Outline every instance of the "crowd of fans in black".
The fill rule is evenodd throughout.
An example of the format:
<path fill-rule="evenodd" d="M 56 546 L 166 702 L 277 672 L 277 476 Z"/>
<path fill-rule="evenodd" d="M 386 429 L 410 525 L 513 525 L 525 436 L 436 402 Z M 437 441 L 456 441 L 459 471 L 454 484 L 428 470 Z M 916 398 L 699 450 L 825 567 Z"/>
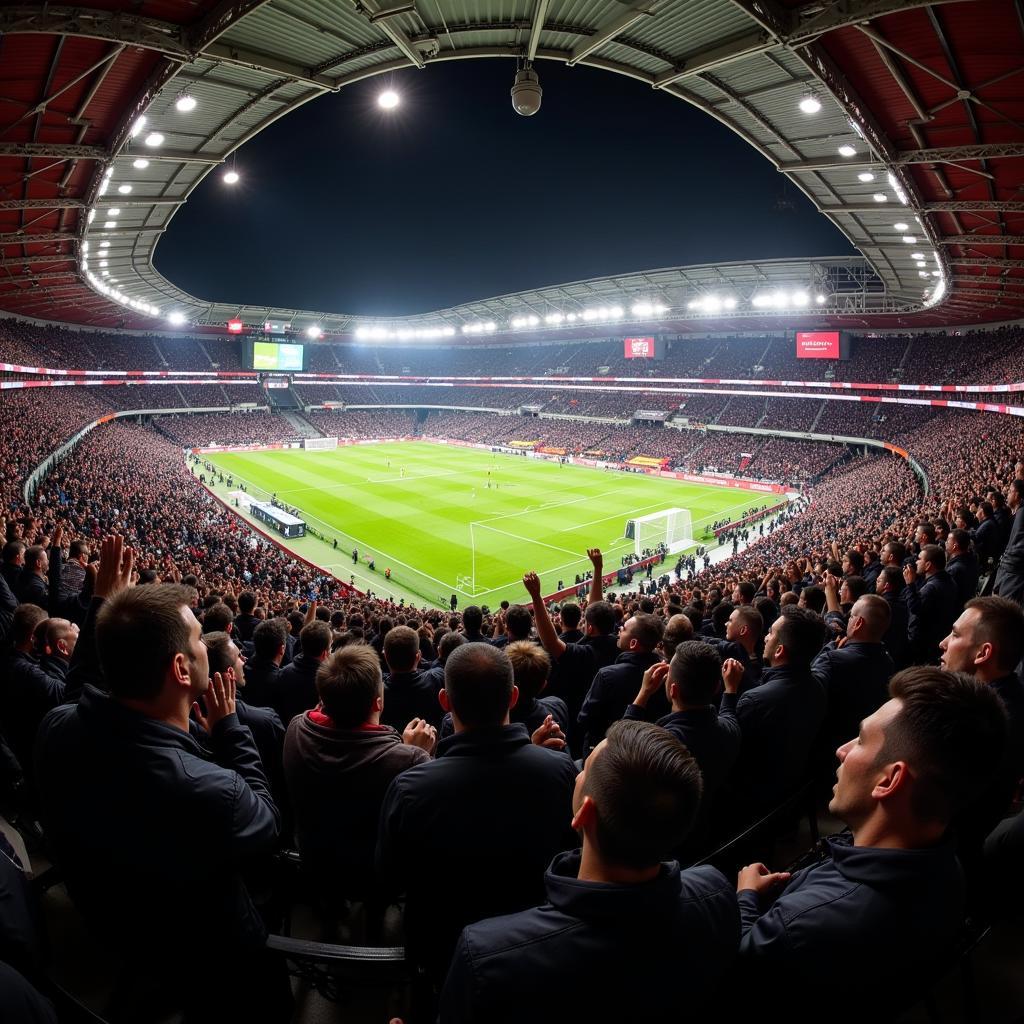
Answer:
<path fill-rule="evenodd" d="M 537 576 L 524 565 L 524 603 L 487 611 L 401 608 L 328 579 L 256 536 L 205 492 L 182 462 L 181 449 L 201 433 L 187 418 L 161 427 L 119 422 L 98 427 L 49 473 L 29 505 L 21 499 L 23 474 L 92 413 L 89 394 L 68 406 L 37 400 L 0 405 L 4 545 L 0 570 L 0 810 L 47 853 L 90 933 L 121 965 L 106 1016 L 118 1021 L 290 1020 L 293 999 L 284 961 L 265 945 L 283 918 L 272 864 L 283 849 L 297 849 L 303 878 L 328 914 L 357 900 L 376 921 L 387 906 L 401 905 L 406 957 L 419 982 L 407 1016 L 418 1021 L 600 1020 L 766 1013 L 799 1020 L 827 1003 L 841 1020 L 868 1004 L 883 1018 L 922 998 L 964 942 L 966 915 L 984 922 L 1015 908 L 1024 819 L 1012 812 L 1024 768 L 1024 515 L 1024 453 L 1011 418 L 945 411 L 908 426 L 903 441 L 928 473 L 928 492 L 902 458 L 865 455 L 828 470 L 799 503 L 755 526 L 724 562 L 668 562 L 640 586 L 604 588 L 601 551 L 587 552 L 593 568 L 584 600 L 548 607 Z M 0 846 L 0 894 L 13 893 L 0 928 L 0 1007 L 5 1021 L 50 1021 L 44 955 L 16 857 Z M 770 859 L 796 799 L 822 798 L 847 829 L 785 872 Z M 404 414 L 365 412 L 359 425 L 372 434 L 409 425 Z M 859 998 L 836 1008 L 854 978 Z M 272 420 L 259 413 L 221 425 Z"/>

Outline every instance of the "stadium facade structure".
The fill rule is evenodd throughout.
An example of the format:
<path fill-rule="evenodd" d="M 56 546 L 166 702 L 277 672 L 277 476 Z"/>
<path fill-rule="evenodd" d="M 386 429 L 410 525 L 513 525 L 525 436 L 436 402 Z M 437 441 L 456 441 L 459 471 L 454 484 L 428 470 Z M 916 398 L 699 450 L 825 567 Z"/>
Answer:
<path fill-rule="evenodd" d="M 172 311 L 189 324 L 219 328 L 234 317 L 252 325 L 278 321 L 344 339 L 360 328 L 462 337 L 492 322 L 500 335 L 608 336 L 608 325 L 581 318 L 586 309 L 623 306 L 616 330 L 686 332 L 768 330 L 782 326 L 896 329 L 1014 320 L 1024 315 L 1024 12 L 1015 0 L 812 2 L 777 0 L 635 0 L 629 5 L 603 0 L 580 5 L 568 0 L 478 0 L 383 6 L 379 0 L 201 0 L 87 1 L 70 7 L 38 2 L 0 7 L 0 46 L 6 126 L 0 144 L 0 308 L 14 314 L 106 327 L 163 330 Z M 262 130 L 307 102 L 371 76 L 445 60 L 490 57 L 588 66 L 631 76 L 696 106 L 737 133 L 786 176 L 854 243 L 861 257 L 755 262 L 658 270 L 554 286 L 386 322 L 321 311 L 249 307 L 189 295 L 155 271 L 152 255 L 170 221 L 198 183 Z M 776 290 L 808 297 L 798 305 L 753 303 Z M 729 294 L 737 303 L 710 316 L 702 302 Z M 798 108 L 810 93 L 822 104 L 813 117 Z M 198 101 L 187 115 L 175 107 L 184 92 Z M 637 305 L 666 309 L 659 317 L 631 311 Z"/>

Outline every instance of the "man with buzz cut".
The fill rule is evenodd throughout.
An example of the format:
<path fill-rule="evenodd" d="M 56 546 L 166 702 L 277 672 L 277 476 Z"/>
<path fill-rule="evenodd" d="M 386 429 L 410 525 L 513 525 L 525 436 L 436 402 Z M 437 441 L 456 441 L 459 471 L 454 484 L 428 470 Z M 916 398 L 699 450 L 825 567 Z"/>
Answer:
<path fill-rule="evenodd" d="M 859 1020 L 867 1004 L 891 1017 L 922 996 L 951 960 L 964 922 L 965 890 L 954 845 L 947 837 L 950 822 L 986 789 L 998 768 L 1007 740 L 1006 713 L 993 689 L 962 673 L 945 672 L 936 667 L 915 667 L 896 674 L 890 684 L 890 700 L 861 723 L 859 734 L 838 748 L 839 768 L 829 812 L 846 823 L 850 831 L 825 843 L 823 859 L 792 874 L 770 872 L 764 864 L 750 864 L 740 872 L 737 886 L 743 934 L 733 990 L 761 1015 L 799 1021 L 820 1019 L 822 1005 L 829 1005 L 831 1019 Z"/>
<path fill-rule="evenodd" d="M 377 851 L 378 876 L 386 893 L 406 894 L 405 915 L 406 952 L 411 962 L 425 969 L 435 983 L 441 984 L 461 929 L 472 921 L 537 905 L 543 895 L 543 871 L 554 855 L 574 842 L 567 818 L 576 770 L 568 754 L 533 744 L 525 726 L 510 723 L 510 710 L 519 699 L 508 654 L 488 643 L 465 643 L 451 652 L 445 666 L 445 686 L 438 698 L 452 716 L 454 735 L 438 743 L 435 760 L 404 770 L 391 783 L 382 806 Z"/>
<path fill-rule="evenodd" d="M 713 998 L 735 955 L 739 924 L 735 895 L 726 877 L 710 865 L 682 870 L 670 853 L 683 842 L 701 798 L 701 775 L 693 756 L 676 738 L 656 725 L 634 721 L 616 722 L 589 756 L 576 781 L 572 802 L 572 825 L 582 837 L 582 851 L 557 855 L 544 876 L 547 901 L 539 907 L 469 925 L 463 932 L 453 956 L 441 999 L 440 1024 L 521 1024 L 562 1024 L 567 1021 L 616 1021 L 703 1020 L 713 1009 Z"/>

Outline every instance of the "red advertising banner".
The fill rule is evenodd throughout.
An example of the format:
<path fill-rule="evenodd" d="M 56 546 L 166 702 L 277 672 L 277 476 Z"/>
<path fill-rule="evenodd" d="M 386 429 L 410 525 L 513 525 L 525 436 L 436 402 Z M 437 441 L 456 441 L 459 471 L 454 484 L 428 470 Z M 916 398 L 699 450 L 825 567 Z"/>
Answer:
<path fill-rule="evenodd" d="M 654 358 L 655 354 L 655 341 L 654 337 L 628 337 L 624 339 L 624 358 L 628 359 L 639 358 Z"/>
<path fill-rule="evenodd" d="M 826 331 L 824 332 L 796 332 L 796 358 L 823 359 L 840 359 L 840 333 L 836 331 Z"/>

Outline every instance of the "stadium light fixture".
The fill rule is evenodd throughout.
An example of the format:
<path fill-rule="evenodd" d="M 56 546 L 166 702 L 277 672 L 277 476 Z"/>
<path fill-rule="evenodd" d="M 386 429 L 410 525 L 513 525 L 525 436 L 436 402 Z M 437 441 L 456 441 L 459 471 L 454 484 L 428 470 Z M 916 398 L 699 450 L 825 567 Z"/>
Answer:
<path fill-rule="evenodd" d="M 132 192 L 132 185 L 128 184 L 123 184 L 118 187 L 118 193 L 126 195 Z"/>
<path fill-rule="evenodd" d="M 822 107 L 820 100 L 814 92 L 810 91 L 803 96 L 798 105 L 800 110 L 804 113 L 810 115 L 818 113 Z"/>
<path fill-rule="evenodd" d="M 165 136 L 158 132 L 151 132 L 145 137 L 144 141 L 145 145 L 151 148 L 156 148 L 162 145 L 165 140 Z"/>
<path fill-rule="evenodd" d="M 114 208 L 108 209 L 108 215 L 114 217 L 119 216 L 121 212 L 120 208 Z"/>
<path fill-rule="evenodd" d="M 909 226 L 906 222 L 901 221 L 894 224 L 893 226 L 896 231 L 900 232 L 904 232 L 908 230 Z"/>
<path fill-rule="evenodd" d="M 388 89 L 381 93 L 378 97 L 378 104 L 381 109 L 388 110 L 392 110 L 399 106 L 400 102 L 400 96 L 394 90 Z"/>
<path fill-rule="evenodd" d="M 884 203 L 888 201 L 888 197 L 882 193 L 874 193 L 873 196 L 874 201 L 878 203 Z"/>
<path fill-rule="evenodd" d="M 910 235 L 902 235 L 902 241 L 906 244 L 916 244 L 917 240 L 916 236 Z"/>
<path fill-rule="evenodd" d="M 145 115 L 140 115 L 133 124 L 130 131 L 130 138 L 134 139 L 139 135 L 147 123 L 147 119 Z"/>
<path fill-rule="evenodd" d="M 574 322 L 578 319 L 578 315 L 575 313 L 569 313 L 567 316 L 567 320 L 570 322 Z"/>
<path fill-rule="evenodd" d="M 808 305 L 809 299 L 808 295 L 803 292 L 794 292 L 791 297 L 791 305 L 798 307 L 802 307 Z"/>
<path fill-rule="evenodd" d="M 111 178 L 109 176 L 105 176 L 101 181 L 98 191 L 98 196 L 103 197 L 108 190 Z"/>
<path fill-rule="evenodd" d="M 873 181 L 875 179 L 875 175 L 869 171 L 863 171 L 859 172 L 857 176 L 860 181 L 866 183 Z"/>
<path fill-rule="evenodd" d="M 113 220 L 109 220 L 104 222 L 103 229 L 112 229 L 117 227 L 117 221 Z"/>
<path fill-rule="evenodd" d="M 96 212 L 95 208 L 92 209 L 91 208 L 87 217 L 87 224 L 91 224 L 95 218 Z"/>
<path fill-rule="evenodd" d="M 149 166 L 150 160 L 143 158 L 138 158 L 133 161 L 133 168 L 141 170 L 145 169 Z"/>
<path fill-rule="evenodd" d="M 908 198 L 906 193 L 898 180 L 893 173 L 889 172 L 887 176 L 888 182 L 902 205 L 908 205 Z"/>
<path fill-rule="evenodd" d="M 222 180 L 223 180 L 225 184 L 232 185 L 237 184 L 240 179 L 240 175 L 233 168 L 224 173 Z"/>
<path fill-rule="evenodd" d="M 921 278 L 925 278 L 925 279 L 929 277 L 929 275 L 927 271 L 918 271 L 919 275 Z"/>
<path fill-rule="evenodd" d="M 196 99 L 190 93 L 184 92 L 177 96 L 175 102 L 175 106 L 178 111 L 182 113 L 188 113 L 196 109 L 197 103 Z"/>
<path fill-rule="evenodd" d="M 856 155 L 856 148 L 850 144 L 846 143 L 838 146 L 838 154 L 845 158 L 850 158 Z"/>
<path fill-rule="evenodd" d="M 99 265 L 102 269 L 108 266 L 108 260 L 103 260 L 99 261 Z"/>
<path fill-rule="evenodd" d="M 306 336 L 312 340 L 319 340 L 323 335 L 322 329 L 316 325 L 311 325 L 306 330 Z"/>
<path fill-rule="evenodd" d="M 815 300 L 818 305 L 822 305 L 826 303 L 827 300 L 825 295 L 820 293 L 816 295 Z"/>
<path fill-rule="evenodd" d="M 176 311 L 168 315 L 168 320 L 171 325 L 176 326 L 182 326 L 186 321 L 186 317 L 183 313 Z"/>
<path fill-rule="evenodd" d="M 101 249 L 105 249 L 109 248 L 110 244 L 109 241 L 102 241 L 98 244 Z"/>
<path fill-rule="evenodd" d="M 943 273 L 939 270 L 934 270 L 931 272 L 933 277 L 941 277 Z"/>
<path fill-rule="evenodd" d="M 550 325 L 555 325 L 563 322 L 564 318 L 563 314 L 559 313 L 553 313 L 545 316 L 544 321 Z"/>

